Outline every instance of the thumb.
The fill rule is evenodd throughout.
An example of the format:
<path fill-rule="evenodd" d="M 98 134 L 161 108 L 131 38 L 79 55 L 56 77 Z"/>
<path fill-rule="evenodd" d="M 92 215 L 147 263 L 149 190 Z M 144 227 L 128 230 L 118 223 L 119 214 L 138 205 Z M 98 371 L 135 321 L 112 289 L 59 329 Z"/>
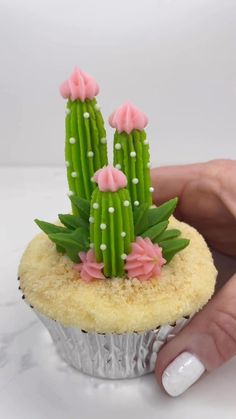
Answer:
<path fill-rule="evenodd" d="M 205 307 L 202 311 L 195 315 L 188 325 L 174 338 L 170 341 L 162 348 L 157 357 L 156 372 L 157 379 L 169 395 L 173 396 L 177 396 L 181 394 L 197 381 L 204 372 L 209 372 L 217 368 L 236 354 L 236 273 L 221 290 Z"/>

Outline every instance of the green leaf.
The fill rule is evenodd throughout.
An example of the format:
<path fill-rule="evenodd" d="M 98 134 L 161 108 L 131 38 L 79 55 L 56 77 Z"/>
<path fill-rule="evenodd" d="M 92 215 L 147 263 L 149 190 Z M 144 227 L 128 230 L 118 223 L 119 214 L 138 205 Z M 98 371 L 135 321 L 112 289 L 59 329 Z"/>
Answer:
<path fill-rule="evenodd" d="M 159 237 L 159 235 L 165 231 L 169 223 L 169 221 L 164 221 L 155 225 L 149 229 L 142 233 L 142 237 L 148 237 L 153 241 Z"/>
<path fill-rule="evenodd" d="M 155 243 L 159 243 L 159 242 L 173 239 L 179 236 L 180 236 L 181 232 L 177 229 L 170 229 L 165 231 L 157 237 L 154 241 Z"/>
<path fill-rule="evenodd" d="M 156 208 L 149 208 L 143 215 L 137 226 L 135 231 L 136 235 L 140 235 L 148 229 L 156 224 L 169 219 L 170 215 L 171 216 L 175 209 L 178 201 L 178 198 L 174 198 L 166 202 L 160 206 Z"/>
<path fill-rule="evenodd" d="M 147 203 L 144 203 L 140 205 L 139 208 L 135 209 L 133 214 L 134 220 L 134 224 L 135 234 L 138 235 L 138 231 L 141 229 L 142 223 L 146 216 L 149 206 Z"/>
<path fill-rule="evenodd" d="M 70 259 L 74 262 L 78 262 L 80 260 L 79 257 L 78 253 L 81 251 L 87 251 L 89 247 L 88 232 L 89 231 L 85 229 L 81 227 L 69 233 L 62 233 L 50 234 L 49 237 L 55 244 L 60 246 L 64 248 L 66 253 Z"/>
<path fill-rule="evenodd" d="M 162 248 L 163 252 L 163 256 L 166 260 L 168 264 L 170 261 L 176 253 L 182 250 L 187 247 L 190 241 L 191 240 L 185 239 L 175 239 L 173 240 L 168 240 L 158 243 L 161 248 Z"/>
<path fill-rule="evenodd" d="M 70 199 L 72 203 L 73 204 L 75 205 L 79 212 L 79 215 L 85 220 L 83 221 L 89 222 L 90 210 L 90 202 L 87 200 L 83 198 L 76 196 L 71 196 Z"/>
<path fill-rule="evenodd" d="M 51 223 L 39 220 L 40 219 L 34 219 L 35 222 L 39 227 L 42 231 L 48 235 L 50 234 L 63 233 L 69 233 L 70 231 L 69 229 L 64 227 L 55 225 Z"/>
<path fill-rule="evenodd" d="M 80 216 L 79 215 L 65 214 L 59 214 L 58 216 L 62 224 L 64 224 L 68 229 L 73 230 L 78 228 L 79 227 L 89 228 L 89 224 Z"/>

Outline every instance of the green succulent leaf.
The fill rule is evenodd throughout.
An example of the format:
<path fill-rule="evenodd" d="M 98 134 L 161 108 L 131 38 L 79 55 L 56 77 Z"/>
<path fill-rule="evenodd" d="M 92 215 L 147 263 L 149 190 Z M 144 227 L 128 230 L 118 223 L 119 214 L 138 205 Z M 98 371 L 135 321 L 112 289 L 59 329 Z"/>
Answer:
<path fill-rule="evenodd" d="M 170 216 L 171 216 L 175 209 L 178 201 L 178 197 L 170 200 L 158 207 L 154 208 L 145 209 L 143 208 L 138 215 L 138 217 L 137 221 L 135 225 L 135 231 L 136 235 L 140 235 L 153 226 L 158 223 L 168 220 Z"/>
<path fill-rule="evenodd" d="M 176 229 L 170 229 L 165 231 L 156 237 L 153 241 L 155 243 L 160 243 L 161 241 L 165 241 L 174 239 L 180 236 L 181 234 L 180 230 Z"/>
<path fill-rule="evenodd" d="M 147 203 L 143 203 L 136 209 L 135 209 L 133 214 L 134 222 L 135 234 L 138 235 L 138 233 L 141 229 L 142 225 L 142 223 L 146 217 L 148 212 L 149 206 Z"/>
<path fill-rule="evenodd" d="M 168 220 L 159 223 L 153 226 L 144 232 L 143 232 L 141 236 L 144 237 L 148 237 L 154 242 L 158 239 L 159 235 L 165 231 L 169 223 L 169 221 Z"/>
<path fill-rule="evenodd" d="M 60 214 L 58 215 L 60 222 L 66 226 L 64 227 L 66 227 L 71 230 L 77 229 L 79 227 L 83 227 L 89 229 L 89 225 L 80 215 L 64 214 Z"/>
<path fill-rule="evenodd" d="M 90 210 L 90 202 L 87 200 L 78 196 L 71 196 L 70 199 L 72 203 L 78 210 L 79 214 L 84 221 L 89 222 Z"/>
<path fill-rule="evenodd" d="M 190 241 L 191 240 L 185 239 L 175 239 L 171 240 L 168 240 L 158 243 L 161 248 L 162 248 L 163 252 L 163 256 L 166 260 L 168 264 L 169 263 L 176 253 L 182 250 L 187 247 Z"/>
<path fill-rule="evenodd" d="M 65 251 L 68 256 L 73 262 L 77 262 L 80 260 L 79 257 L 78 253 L 81 251 L 87 251 L 89 247 L 88 232 L 88 230 L 83 228 L 84 227 L 79 227 L 79 228 L 69 233 L 57 233 L 55 234 L 53 233 L 48 236 L 55 244 L 65 249 Z"/>
<path fill-rule="evenodd" d="M 55 225 L 51 223 L 39 220 L 40 219 L 34 219 L 35 222 L 39 227 L 42 231 L 48 235 L 50 234 L 63 233 L 69 233 L 70 231 L 69 229 L 64 227 Z"/>

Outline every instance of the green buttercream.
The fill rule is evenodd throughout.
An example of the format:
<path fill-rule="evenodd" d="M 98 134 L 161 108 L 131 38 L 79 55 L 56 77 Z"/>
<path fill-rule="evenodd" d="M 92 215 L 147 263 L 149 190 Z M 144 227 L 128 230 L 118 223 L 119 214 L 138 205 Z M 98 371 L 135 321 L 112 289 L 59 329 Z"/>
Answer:
<path fill-rule="evenodd" d="M 114 166 L 120 165 L 120 169 L 124 172 L 127 178 L 129 191 L 131 197 L 132 207 L 134 208 L 142 203 L 146 203 L 150 206 L 152 203 L 152 193 L 150 190 L 151 184 L 151 180 L 149 162 L 150 158 L 149 151 L 149 144 L 145 143 L 146 137 L 145 131 L 134 130 L 129 134 L 124 132 L 120 133 L 116 130 L 114 137 Z M 138 183 L 133 182 L 134 179 L 138 179 Z M 135 201 L 137 202 L 135 207 Z"/>
<path fill-rule="evenodd" d="M 96 99 L 87 99 L 83 102 L 79 100 L 72 101 L 68 100 L 67 106 L 66 127 L 65 156 L 67 167 L 67 176 L 69 188 L 72 194 L 90 200 L 92 193 L 96 186 L 92 180 L 94 173 L 100 168 L 107 164 L 107 146 L 103 139 L 107 137 L 102 116 L 100 110 L 95 107 L 96 103 Z M 72 201 L 72 210 L 74 214 L 78 214 L 78 210 Z"/>
<path fill-rule="evenodd" d="M 131 244 L 134 240 L 133 216 L 131 202 L 129 193 L 127 189 L 121 189 L 116 192 L 103 192 L 96 188 L 92 195 L 90 215 L 90 240 L 94 249 L 97 262 L 104 262 L 104 273 L 106 277 L 116 277 L 124 275 L 124 270 L 125 256 L 131 251 Z M 129 202 L 128 206 L 123 205 L 125 201 Z"/>

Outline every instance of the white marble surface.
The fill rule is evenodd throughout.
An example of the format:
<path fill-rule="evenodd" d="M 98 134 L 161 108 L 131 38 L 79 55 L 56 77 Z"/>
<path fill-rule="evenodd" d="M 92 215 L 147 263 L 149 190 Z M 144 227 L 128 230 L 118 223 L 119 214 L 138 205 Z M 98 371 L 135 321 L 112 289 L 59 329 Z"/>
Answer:
<path fill-rule="evenodd" d="M 16 278 L 17 264 L 26 244 L 38 230 L 32 220 L 37 217 L 48 220 L 54 220 L 58 211 L 63 212 L 69 209 L 68 201 L 64 194 L 66 189 L 64 169 L 16 169 L 0 169 L 1 204 L 0 208 L 1 232 L 0 236 L 1 250 L 0 334 L 0 419 L 90 419 L 94 418 L 113 419 L 134 417 L 138 418 L 183 419 L 216 418 L 232 419 L 236 417 L 236 400 L 235 396 L 236 380 L 236 358 L 203 379 L 180 398 L 172 399 L 159 389 L 153 375 L 137 379 L 122 381 L 111 381 L 91 378 L 82 374 L 67 366 L 57 355 L 48 333 L 21 299 Z M 228 270 L 234 269 L 225 258 L 225 265 Z"/>

